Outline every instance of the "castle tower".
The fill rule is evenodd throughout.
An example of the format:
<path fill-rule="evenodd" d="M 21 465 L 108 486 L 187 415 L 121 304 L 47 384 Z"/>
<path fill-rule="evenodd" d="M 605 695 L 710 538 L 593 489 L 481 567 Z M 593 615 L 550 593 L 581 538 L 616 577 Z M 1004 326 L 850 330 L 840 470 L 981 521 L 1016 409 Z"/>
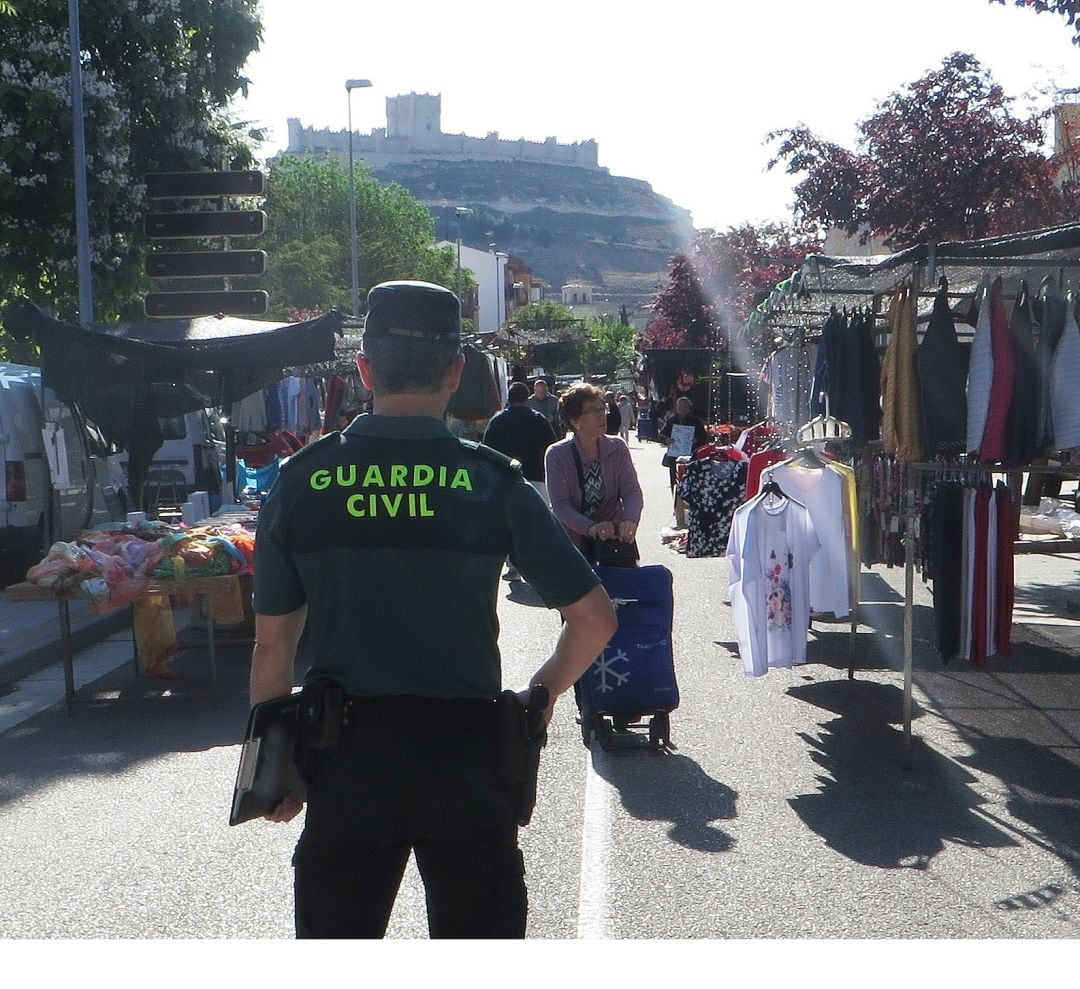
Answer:
<path fill-rule="evenodd" d="M 386 98 L 387 128 L 386 137 L 404 139 L 408 147 L 418 150 L 435 150 L 439 148 L 441 132 L 441 95 L 435 95 L 411 93 Z"/>

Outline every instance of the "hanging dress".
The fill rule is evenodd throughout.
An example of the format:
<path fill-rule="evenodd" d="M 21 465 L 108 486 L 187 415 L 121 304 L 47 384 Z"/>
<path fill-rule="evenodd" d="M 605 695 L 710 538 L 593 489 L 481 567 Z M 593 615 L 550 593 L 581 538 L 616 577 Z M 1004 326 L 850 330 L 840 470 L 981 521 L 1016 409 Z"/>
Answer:
<path fill-rule="evenodd" d="M 1034 339 L 1034 318 L 1030 293 L 1026 281 L 1022 281 L 1013 309 L 1009 327 L 1015 361 L 1014 388 L 1007 418 L 1005 459 L 1007 464 L 1015 466 L 1029 464 L 1041 453 L 1037 440 L 1040 386 Z"/>
<path fill-rule="evenodd" d="M 1052 395 L 1052 367 L 1053 355 L 1065 327 L 1067 301 L 1052 277 L 1048 275 L 1042 282 L 1034 303 L 1035 315 L 1039 328 L 1038 340 L 1036 346 L 1036 361 L 1040 383 L 1038 402 L 1038 416 L 1036 428 L 1036 442 L 1040 453 L 1045 453 L 1053 449 Z"/>
<path fill-rule="evenodd" d="M 1054 350 L 1051 365 L 1051 377 L 1050 400 L 1053 431 L 1052 449 L 1060 451 L 1080 446 L 1080 401 L 1077 397 L 1077 390 L 1080 383 L 1080 330 L 1075 315 L 1071 298 L 1066 308 L 1064 330 Z"/>
<path fill-rule="evenodd" d="M 882 442 L 884 450 L 904 462 L 918 461 L 924 458 L 920 432 L 920 421 L 916 357 L 916 334 L 914 300 L 911 285 L 905 284 L 899 287 L 893 297 L 889 315 L 890 334 L 881 369 L 882 418 Z"/>
<path fill-rule="evenodd" d="M 690 462 L 677 490 L 686 506 L 687 537 L 686 558 L 719 557 L 725 555 L 732 516 L 743 502 L 746 480 L 747 463 L 743 461 L 702 459 Z"/>
<path fill-rule="evenodd" d="M 1007 311 L 1004 303 L 1002 278 L 998 275 L 991 286 L 989 303 L 991 330 L 991 347 L 993 358 L 993 368 L 986 421 L 979 449 L 979 459 L 984 462 L 997 463 L 1005 460 L 1007 422 L 1014 391 L 1016 364 Z"/>
<path fill-rule="evenodd" d="M 966 453 L 979 453 L 986 424 L 990 400 L 990 393 L 993 374 L 993 355 L 991 337 L 991 319 L 988 284 L 985 289 L 981 285 L 975 296 L 979 299 L 975 330 L 971 348 L 966 389 L 967 426 Z"/>
<path fill-rule="evenodd" d="M 925 455 L 930 458 L 941 456 L 955 456 L 963 452 L 966 439 L 967 412 L 965 389 L 968 367 L 967 349 L 959 342 L 947 295 L 947 286 L 942 279 L 942 285 L 936 297 L 928 327 L 917 353 L 920 406 Z"/>

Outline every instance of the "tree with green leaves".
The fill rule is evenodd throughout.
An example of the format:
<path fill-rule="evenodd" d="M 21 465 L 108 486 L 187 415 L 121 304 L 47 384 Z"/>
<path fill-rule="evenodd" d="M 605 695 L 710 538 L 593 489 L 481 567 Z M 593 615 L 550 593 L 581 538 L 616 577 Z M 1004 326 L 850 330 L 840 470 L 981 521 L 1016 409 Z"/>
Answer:
<path fill-rule="evenodd" d="M 631 365 L 634 359 L 637 334 L 633 327 L 612 316 L 586 318 L 582 328 L 588 339 L 581 347 L 580 356 L 582 366 L 591 374 L 611 375 Z"/>
<path fill-rule="evenodd" d="M 82 5 L 80 22 L 92 278 L 96 318 L 141 318 L 144 195 L 144 176 L 149 172 L 197 170 L 249 165 L 251 158 L 246 136 L 229 118 L 229 102 L 247 86 L 242 67 L 261 42 L 257 0 L 97 0 Z M 68 6 L 56 0 L 19 0 L 0 33 L 0 301 L 22 294 L 66 317 L 75 313 L 76 287 L 73 142 Z"/>
<path fill-rule="evenodd" d="M 334 306 L 351 311 L 351 280 L 350 209 L 348 170 L 335 158 L 317 158 L 283 155 L 269 162 L 266 197 L 263 206 L 268 215 L 268 229 L 258 246 L 269 254 L 268 274 L 265 281 L 273 313 L 285 318 L 295 309 L 326 311 Z M 357 166 L 355 186 L 357 203 L 357 234 L 361 298 L 371 286 L 385 280 L 410 279 L 428 281 L 453 289 L 456 277 L 456 257 L 452 248 L 433 249 L 435 222 L 428 208 L 400 185 L 377 183 L 366 169 Z M 463 269 L 463 294 L 472 284 L 471 274 Z"/>
<path fill-rule="evenodd" d="M 820 138 L 802 126 L 774 132 L 768 138 L 781 141 L 770 168 L 783 161 L 788 174 L 804 176 L 795 188 L 795 218 L 811 229 L 841 228 L 851 234 L 861 231 L 864 239 L 881 235 L 889 248 L 900 249 L 920 242 L 985 237 L 1066 222 L 1076 217 L 1077 189 L 1073 183 L 1057 184 L 1065 160 L 1044 152 L 1044 114 L 1017 115 L 1013 102 L 972 55 L 958 52 L 946 57 L 941 66 L 882 101 L 874 114 L 859 123 L 858 149 L 850 150 Z"/>

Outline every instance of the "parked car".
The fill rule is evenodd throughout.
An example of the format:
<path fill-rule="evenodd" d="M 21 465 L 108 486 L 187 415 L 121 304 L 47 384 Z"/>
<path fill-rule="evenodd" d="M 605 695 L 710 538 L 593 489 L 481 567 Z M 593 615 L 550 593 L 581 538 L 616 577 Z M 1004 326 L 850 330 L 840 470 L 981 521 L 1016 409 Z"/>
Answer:
<path fill-rule="evenodd" d="M 299 438 L 289 430 L 260 432 L 238 432 L 235 441 L 235 455 L 237 459 L 243 460 L 247 467 L 264 467 L 273 462 L 275 456 L 285 459 L 302 448 L 303 444 Z"/>
<path fill-rule="evenodd" d="M 28 565 L 41 559 L 54 541 L 75 539 L 82 530 L 102 522 L 124 520 L 128 509 L 121 466 L 96 427 L 77 407 L 60 402 L 51 389 L 42 387 L 40 368 L 0 362 L 0 470 L 4 493 L 0 506 L 0 556 L 9 564 Z"/>

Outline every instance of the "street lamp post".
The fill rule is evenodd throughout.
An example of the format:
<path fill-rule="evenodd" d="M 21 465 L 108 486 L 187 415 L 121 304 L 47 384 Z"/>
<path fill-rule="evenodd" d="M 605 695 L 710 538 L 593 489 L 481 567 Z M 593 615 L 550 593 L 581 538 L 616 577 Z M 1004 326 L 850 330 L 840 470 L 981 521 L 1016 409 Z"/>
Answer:
<path fill-rule="evenodd" d="M 348 149 L 350 216 L 351 271 L 353 316 L 358 318 L 360 309 L 359 284 L 359 263 L 357 237 L 357 212 L 353 149 L 353 140 L 354 134 L 351 119 L 351 91 L 356 88 L 369 88 L 372 84 L 368 79 L 351 79 L 346 81 L 345 86 L 347 92 L 348 114 Z"/>
<path fill-rule="evenodd" d="M 79 320 L 82 324 L 89 326 L 93 320 L 92 287 L 91 276 L 85 141 L 85 129 L 83 111 L 80 24 L 78 0 L 69 0 L 69 42 L 70 46 L 74 165 L 75 214 Z"/>
<path fill-rule="evenodd" d="M 468 207 L 460 206 L 455 207 L 456 225 L 456 251 L 457 255 L 456 264 L 456 292 L 460 304 L 461 298 L 461 217 L 470 214 L 472 211 Z"/>
<path fill-rule="evenodd" d="M 501 327 L 502 319 L 502 312 L 505 302 L 505 263 L 508 256 L 505 252 L 495 252 L 496 270 L 496 332 Z"/>

